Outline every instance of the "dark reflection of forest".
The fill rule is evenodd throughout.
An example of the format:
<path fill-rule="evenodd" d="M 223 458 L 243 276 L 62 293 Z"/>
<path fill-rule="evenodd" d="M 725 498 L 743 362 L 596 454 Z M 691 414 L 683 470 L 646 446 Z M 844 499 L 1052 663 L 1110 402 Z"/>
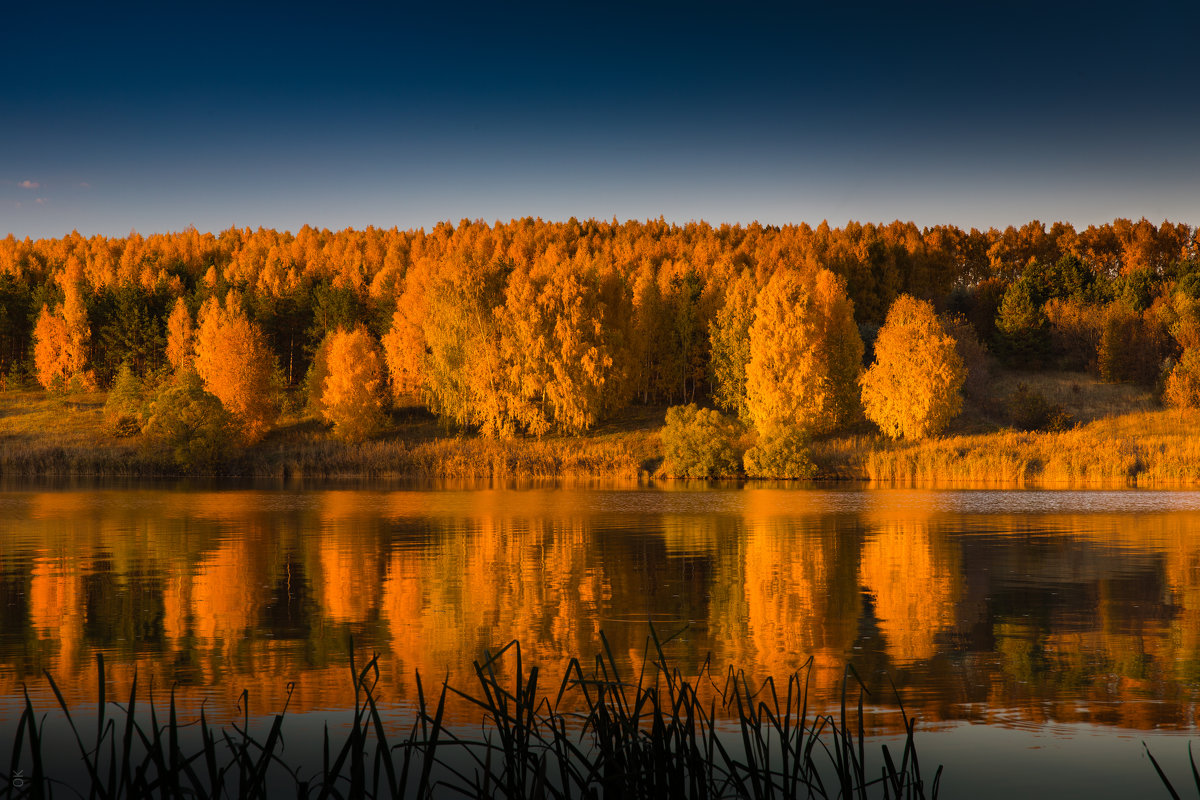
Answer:
<path fill-rule="evenodd" d="M 1200 513 L 1035 515 L 947 513 L 910 492 L 902 499 L 869 496 L 853 513 L 806 507 L 804 492 L 745 490 L 685 503 L 678 494 L 575 492 L 54 492 L 4 495 L 0 547 L 0 693 L 12 697 L 47 668 L 75 703 L 96 698 L 95 653 L 104 652 L 114 692 L 126 691 L 134 672 L 164 693 L 173 683 L 185 705 L 208 698 L 210 712 L 229 712 L 243 687 L 261 712 L 281 706 L 288 681 L 296 681 L 292 711 L 317 711 L 352 704 L 347 649 L 382 652 L 384 697 L 411 703 L 416 670 L 428 684 L 470 685 L 470 663 L 514 638 L 522 641 L 525 663 L 541 663 L 555 691 L 567 658 L 595 656 L 602 629 L 624 665 L 640 664 L 649 618 L 665 633 L 689 627 L 667 650 L 688 671 L 711 651 L 717 669 L 736 664 L 756 678 L 786 674 L 812 656 L 814 686 L 831 703 L 848 660 L 869 683 L 875 702 L 889 703 L 888 677 L 923 721 L 967 719 L 1012 724 L 1088 721 L 1134 728 L 1191 727 L 1200 671 L 1200 539 Z"/>

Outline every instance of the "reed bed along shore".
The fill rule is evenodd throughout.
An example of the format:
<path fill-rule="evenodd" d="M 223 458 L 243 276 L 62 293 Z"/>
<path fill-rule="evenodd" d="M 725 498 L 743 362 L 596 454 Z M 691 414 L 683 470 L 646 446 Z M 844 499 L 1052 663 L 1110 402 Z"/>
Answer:
<path fill-rule="evenodd" d="M 639 409 L 580 437 L 551 436 L 496 440 L 471 433 L 451 430 L 422 413 L 401 415 L 376 437 L 366 442 L 345 442 L 334 437 L 328 426 L 304 417 L 285 418 L 264 440 L 251 447 L 231 450 L 222 462 L 205 473 L 219 476 L 269 478 L 446 478 L 450 479 L 601 478 L 628 481 L 647 480 L 662 458 L 659 435 L 664 409 Z M 52 394 L 35 389 L 0 391 L 0 477 L 89 476 L 112 478 L 178 477 L 184 474 L 167 453 L 155 450 L 141 435 L 118 437 L 107 428 L 103 414 L 105 395 L 98 393 Z"/>
<path fill-rule="evenodd" d="M 1147 396 L 1120 386 L 1085 385 L 1083 391 L 1072 391 L 1084 379 L 1073 376 L 1033 384 L 1050 399 L 1065 404 L 1079 421 L 1069 430 L 1054 432 L 1020 432 L 991 420 L 967 419 L 956 423 L 959 432 L 920 442 L 892 442 L 863 426 L 861 433 L 816 439 L 811 445 L 818 480 L 871 482 L 879 485 L 1080 488 L 1148 487 L 1177 488 L 1200 486 L 1200 411 L 1150 408 Z M 663 481 L 661 430 L 666 409 L 637 407 L 581 436 L 530 437 L 498 440 L 447 428 L 420 412 L 397 416 L 379 436 L 360 444 L 337 440 L 323 423 L 301 417 L 286 419 L 255 447 L 231 451 L 225 461 L 208 473 L 220 477 L 288 479 L 362 478 L 373 479 L 477 479 L 511 481 L 526 479 L 602 479 L 627 485 Z M 105 429 L 102 394 L 54 395 L 35 390 L 0 391 L 0 478 L 68 477 L 147 478 L 183 476 L 169 456 L 150 448 L 140 436 L 118 437 Z M 748 447 L 754 436 L 746 435 L 737 444 Z"/>
<path fill-rule="evenodd" d="M 852 477 L 883 484 L 935 486 L 967 485 L 1028 488 L 1105 487 L 1183 487 L 1200 485 L 1200 414 L 1194 411 L 1156 410 L 1103 417 L 1062 432 L 1020 432 L 1009 430 L 980 434 L 949 436 L 916 443 L 889 442 L 880 438 L 834 439 L 815 444 L 814 455 L 822 474 L 831 477 Z"/>
<path fill-rule="evenodd" d="M 560 681 L 542 684 L 537 666 L 525 668 L 516 642 L 475 664 L 476 683 L 468 689 L 445 685 L 427 695 L 418 675 L 417 709 L 404 728 L 397 730 L 377 692 L 378 656 L 348 673 L 356 698 L 347 732 L 323 729 L 319 764 L 288 761 L 286 708 L 257 728 L 248 714 L 249 698 L 243 694 L 245 717 L 227 729 L 210 725 L 202 709 L 197 721 L 180 719 L 172 693 L 165 709 L 139 702 L 136 680 L 128 698 L 113 701 L 105 696 L 104 661 L 98 657 L 100 695 L 94 720 L 77 720 L 49 675 L 75 753 L 50 749 L 46 720 L 27 697 L 15 729 L 9 775 L 0 777 L 0 796 L 42 798 L 57 794 L 111 798 L 239 797 L 370 798 L 382 797 L 579 798 L 936 798 L 942 770 L 923 773 L 915 745 L 916 722 L 902 713 L 905 737 L 895 752 L 884 744 L 868 753 L 863 721 L 863 691 L 849 668 L 843 681 L 840 713 L 818 714 L 808 706 L 809 668 L 804 666 L 778 687 L 772 682 L 753 691 L 743 673 L 684 675 L 670 664 L 653 629 L 640 673 L 623 674 L 607 645 L 591 667 L 573 659 Z M 443 712 L 451 694 L 476 706 L 481 724 L 468 730 L 443 725 Z M 78 760 L 77 778 L 66 775 L 68 757 Z"/>
<path fill-rule="evenodd" d="M 302 477 L 459 478 L 492 478 L 496 479 L 601 477 L 637 481 L 653 464 L 658 446 L 656 435 L 499 440 L 476 436 L 452 436 L 424 440 L 384 439 L 351 446 L 330 438 L 249 453 L 244 464 L 233 469 L 253 476 Z"/>

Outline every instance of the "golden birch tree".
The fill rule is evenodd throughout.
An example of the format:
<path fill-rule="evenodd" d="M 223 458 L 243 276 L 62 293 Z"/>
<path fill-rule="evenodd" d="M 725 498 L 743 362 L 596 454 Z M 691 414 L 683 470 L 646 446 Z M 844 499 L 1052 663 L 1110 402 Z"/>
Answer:
<path fill-rule="evenodd" d="M 65 385 L 70 376 L 70 362 L 68 356 L 69 339 L 66 324 L 60 314 L 52 312 L 47 306 L 43 305 L 34 329 L 34 360 L 37 377 L 40 384 L 47 389 L 59 388 Z"/>
<path fill-rule="evenodd" d="M 253 442 L 262 438 L 278 416 L 279 377 L 273 356 L 260 330 L 247 317 L 239 299 L 232 291 L 227 295 L 224 308 L 213 298 L 209 298 L 201 309 L 195 340 L 195 368 L 207 391 L 219 399 L 223 407 L 237 419 L 247 442 Z"/>
<path fill-rule="evenodd" d="M 815 433 L 832 431 L 851 420 L 854 412 L 854 381 L 860 368 L 863 346 L 854 322 L 852 305 L 846 294 L 844 282 L 827 270 L 794 270 L 785 268 L 777 271 L 758 294 L 749 343 L 750 357 L 746 369 L 746 408 L 750 419 L 761 432 L 778 425 L 793 426 Z"/>
<path fill-rule="evenodd" d="M 419 397 L 423 391 L 425 342 L 421 323 L 425 314 L 425 300 L 421 285 L 410 277 L 405 282 L 405 289 L 398 299 L 390 328 L 381 341 L 394 401 L 398 403 L 409 402 Z"/>
<path fill-rule="evenodd" d="M 714 400 L 722 409 L 743 419 L 749 418 L 746 403 L 746 368 L 750 358 L 749 333 L 754 317 L 754 309 L 757 292 L 752 271 L 744 268 L 738 277 L 727 287 L 724 303 L 709 326 L 711 360 L 710 364 Z"/>
<path fill-rule="evenodd" d="M 525 397 L 532 397 L 540 389 L 550 417 L 559 429 L 568 432 L 582 432 L 598 421 L 603 405 L 603 393 L 613 362 L 605 340 L 604 318 L 595 284 L 565 266 L 547 274 L 538 294 L 534 313 L 528 315 L 540 329 L 534 335 L 530 350 L 532 379 L 523 380 Z M 521 315 L 522 300 L 509 304 L 510 318 Z"/>
<path fill-rule="evenodd" d="M 505 385 L 508 377 L 501 360 L 501 338 L 496 311 L 503 306 L 504 288 L 511 266 L 498 260 L 481 263 L 465 258 L 445 264 L 445 271 L 425 287 L 427 303 L 421 326 L 424 349 L 421 365 L 423 391 L 429 409 L 458 425 L 471 425 L 492 436 L 508 436 L 515 431 L 514 415 L 510 406 L 513 395 Z"/>
<path fill-rule="evenodd" d="M 961 411 L 965 369 L 955 341 L 943 328 L 930 303 L 902 294 L 892 305 L 875 341 L 875 361 L 861 378 L 862 402 L 866 416 L 891 438 L 919 439 L 939 433 Z"/>
<path fill-rule="evenodd" d="M 326 420 L 333 423 L 336 436 L 352 441 L 361 441 L 376 432 L 383 424 L 383 390 L 384 372 L 378 346 L 364 327 L 358 327 L 349 331 L 340 328 L 329 335 L 326 358 L 328 373 L 323 381 L 324 389 L 321 398 L 322 413 Z"/>
<path fill-rule="evenodd" d="M 35 343 L 34 352 L 35 367 L 39 382 L 46 388 L 61 388 L 70 383 L 85 389 L 95 389 L 95 376 L 86 368 L 90 333 L 86 306 L 76 282 L 63 279 L 64 299 L 52 312 L 44 305 L 37 321 L 34 332 Z"/>
<path fill-rule="evenodd" d="M 854 310 L 843 280 L 828 270 L 822 269 L 817 272 L 815 284 L 818 307 L 820 311 L 821 354 L 824 361 L 824 371 L 828 378 L 828 399 L 825 414 L 825 429 L 834 429 L 862 416 L 857 381 L 862 371 L 864 346 L 854 319 Z"/>

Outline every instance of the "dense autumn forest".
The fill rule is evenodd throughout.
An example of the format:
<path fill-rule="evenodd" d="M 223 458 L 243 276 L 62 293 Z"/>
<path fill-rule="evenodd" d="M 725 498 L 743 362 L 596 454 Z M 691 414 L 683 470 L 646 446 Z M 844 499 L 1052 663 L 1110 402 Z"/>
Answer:
<path fill-rule="evenodd" d="M 906 297 L 909 338 L 943 337 L 960 351 L 949 382 L 971 393 L 972 363 L 983 356 L 1022 369 L 1091 370 L 1106 381 L 1164 386 L 1175 373 L 1174 399 L 1189 405 L 1200 354 L 1200 230 L 1181 224 L 1124 220 L 1080 230 L 1064 223 L 966 231 L 948 225 L 921 229 L 911 223 L 775 226 L 579 221 L 556 223 L 526 218 L 503 224 L 464 221 L 424 230 L 227 230 L 216 235 L 191 229 L 168 234 L 0 240 L 0 373 L 8 387 L 37 382 L 47 388 L 103 389 L 142 400 L 173 385 L 193 407 L 206 395 L 213 414 L 228 413 L 248 442 L 262 438 L 288 403 L 323 413 L 347 439 L 368 437 L 388 406 L 424 406 L 451 424 L 497 436 L 581 431 L 633 404 L 716 406 L 764 430 L 783 420 L 817 433 L 836 429 L 852 418 L 861 398 L 857 378 L 891 339 L 878 336 L 898 298 Z M 894 376 L 862 379 L 862 403 L 872 390 L 881 404 L 898 391 Z M 890 434 L 918 437 L 940 427 L 936 418 L 926 429 L 896 420 Z M 132 415 L 138 428 L 150 424 L 149 414 Z"/>

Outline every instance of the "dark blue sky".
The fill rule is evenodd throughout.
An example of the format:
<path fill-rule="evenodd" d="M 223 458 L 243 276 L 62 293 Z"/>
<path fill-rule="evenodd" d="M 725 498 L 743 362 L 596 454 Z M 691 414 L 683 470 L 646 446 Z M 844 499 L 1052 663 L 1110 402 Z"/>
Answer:
<path fill-rule="evenodd" d="M 430 226 L 440 220 L 593 217 L 773 223 L 896 219 L 978 226 L 1064 219 L 1081 226 L 1123 216 L 1200 223 L 1199 10 L 1178 4 L 879 4 L 800 6 L 683 3 L 520 6 L 490 5 L 197 5 L 19 4 L 6 10 L 4 45 L 0 50 L 0 235 L 116 234 L 238 226 Z"/>

